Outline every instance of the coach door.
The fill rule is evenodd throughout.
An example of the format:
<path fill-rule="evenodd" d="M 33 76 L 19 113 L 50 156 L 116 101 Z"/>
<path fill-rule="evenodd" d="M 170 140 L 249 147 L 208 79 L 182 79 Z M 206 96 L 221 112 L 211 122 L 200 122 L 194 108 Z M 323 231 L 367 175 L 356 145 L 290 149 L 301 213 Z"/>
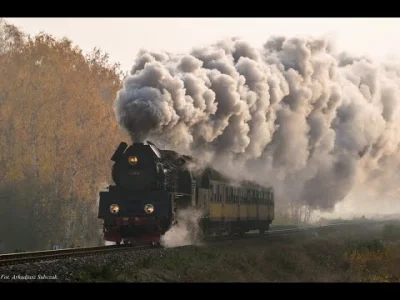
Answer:
<path fill-rule="evenodd" d="M 256 208 L 256 219 L 258 220 L 260 219 L 259 215 L 260 217 L 260 212 L 259 210 L 260 206 L 259 195 L 260 192 L 258 190 L 254 190 L 254 201 Z"/>
<path fill-rule="evenodd" d="M 222 184 L 220 186 L 220 195 L 221 211 L 221 221 L 224 222 L 225 216 L 225 211 L 226 207 L 225 202 L 225 196 L 226 192 L 225 190 L 225 186 L 226 185 Z"/>

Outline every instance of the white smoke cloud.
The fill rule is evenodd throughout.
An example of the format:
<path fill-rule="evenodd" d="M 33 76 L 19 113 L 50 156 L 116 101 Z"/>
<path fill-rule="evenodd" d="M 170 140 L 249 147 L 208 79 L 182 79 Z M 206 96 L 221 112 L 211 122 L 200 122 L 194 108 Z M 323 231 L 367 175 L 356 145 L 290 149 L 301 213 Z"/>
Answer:
<path fill-rule="evenodd" d="M 178 211 L 176 218 L 177 222 L 176 224 L 172 226 L 170 230 L 163 235 L 160 241 L 161 245 L 168 248 L 171 247 L 175 247 L 189 245 L 199 244 L 201 240 L 201 230 L 199 225 L 199 221 L 202 215 L 201 212 L 192 208 L 182 210 Z"/>
<path fill-rule="evenodd" d="M 115 102 L 116 117 L 122 127 L 126 129 L 136 141 L 148 138 L 174 149 L 207 160 L 217 169 L 233 176 L 250 179 L 275 187 L 277 203 L 296 203 L 327 211 L 331 210 L 356 187 L 362 185 L 372 186 L 381 191 L 397 189 L 392 176 L 399 168 L 400 158 L 398 151 L 400 141 L 399 120 L 400 63 L 375 64 L 367 59 L 336 52 L 332 42 L 324 38 L 295 38 L 273 37 L 266 42 L 262 50 L 257 50 L 241 39 L 228 39 L 205 48 L 195 49 L 187 55 L 179 55 L 141 51 Z M 374 201 L 382 201 L 379 193 Z"/>

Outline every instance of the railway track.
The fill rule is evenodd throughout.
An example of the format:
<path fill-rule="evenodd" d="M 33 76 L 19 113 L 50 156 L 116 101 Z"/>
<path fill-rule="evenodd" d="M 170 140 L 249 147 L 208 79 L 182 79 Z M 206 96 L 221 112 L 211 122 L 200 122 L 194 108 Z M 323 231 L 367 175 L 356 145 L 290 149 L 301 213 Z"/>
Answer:
<path fill-rule="evenodd" d="M 230 235 L 211 237 L 205 240 L 208 242 L 220 242 L 230 240 L 248 239 L 265 237 L 281 235 L 298 233 L 303 232 L 308 232 L 312 231 L 317 232 L 326 229 L 338 227 L 352 226 L 363 225 L 377 225 L 387 223 L 396 220 L 387 220 L 383 221 L 373 221 L 353 222 L 349 222 L 330 224 L 326 225 L 314 226 L 307 226 L 295 228 L 285 229 L 274 229 L 267 231 L 262 235 L 258 233 L 250 233 L 245 235 L 239 236 L 241 235 L 233 236 Z"/>
<path fill-rule="evenodd" d="M 21 264 L 47 260 L 62 259 L 72 257 L 78 257 L 109 253 L 118 251 L 135 251 L 148 249 L 159 248 L 160 246 L 147 245 L 143 246 L 125 245 L 115 246 L 117 245 L 111 245 L 107 246 L 78 248 L 29 252 L 12 253 L 0 255 L 0 266 Z M 385 221 L 369 221 L 353 223 L 339 223 L 320 226 L 313 226 L 297 228 L 284 229 L 270 230 L 261 235 L 257 233 L 255 234 L 248 234 L 240 236 L 221 236 L 206 238 L 205 243 L 214 242 L 221 242 L 229 240 L 233 240 L 257 238 L 280 235 L 311 231 L 319 231 L 323 229 L 338 227 L 373 224 L 386 223 L 391 220 Z"/>
<path fill-rule="evenodd" d="M 12 253 L 0 255 L 0 266 L 21 264 L 47 260 L 60 259 L 72 257 L 80 257 L 93 255 L 102 254 L 110 252 L 123 251 L 135 251 L 155 248 L 160 246 L 147 245 L 143 246 L 122 245 L 120 246 L 111 245 L 109 246 L 89 247 L 81 248 L 75 248 L 56 250 L 39 251 L 31 252 Z"/>

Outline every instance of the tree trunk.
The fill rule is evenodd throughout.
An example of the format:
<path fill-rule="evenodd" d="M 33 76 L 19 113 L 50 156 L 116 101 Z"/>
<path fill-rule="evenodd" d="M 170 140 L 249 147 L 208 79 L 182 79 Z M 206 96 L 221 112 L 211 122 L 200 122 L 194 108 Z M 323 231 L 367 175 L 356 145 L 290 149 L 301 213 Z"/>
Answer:
<path fill-rule="evenodd" d="M 78 169 L 78 155 L 74 158 L 72 166 L 72 172 L 70 180 L 69 188 L 69 192 L 68 211 L 68 215 L 69 217 L 67 223 L 67 225 L 66 240 L 69 244 L 72 238 L 72 234 L 74 229 L 74 220 L 76 217 L 76 213 L 74 213 L 74 190 L 75 180 Z"/>

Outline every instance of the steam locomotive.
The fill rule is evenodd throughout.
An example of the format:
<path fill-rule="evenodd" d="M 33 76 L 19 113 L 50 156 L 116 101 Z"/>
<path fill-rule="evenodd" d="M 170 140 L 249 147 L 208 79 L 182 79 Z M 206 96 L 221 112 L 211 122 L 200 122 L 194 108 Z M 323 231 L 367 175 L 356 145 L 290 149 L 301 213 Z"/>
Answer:
<path fill-rule="evenodd" d="M 213 234 L 219 235 L 226 234 L 243 234 L 251 230 L 258 230 L 261 234 L 268 229 L 274 218 L 274 193 L 272 187 L 264 187 L 249 181 L 243 182 L 236 182 L 227 178 L 212 168 L 206 167 L 200 172 L 192 170 L 189 166 L 194 162 L 193 158 L 168 150 L 160 150 L 152 143 L 148 141 L 145 143 L 134 143 L 129 146 L 124 142 L 120 143 L 111 159 L 114 163 L 112 169 L 112 178 L 115 184 L 108 187 L 108 191 L 100 191 L 98 218 L 103 220 L 103 227 L 104 239 L 119 244 L 158 244 L 161 238 L 177 221 L 177 215 L 181 209 L 194 208 L 202 212 L 202 216 L 198 223 L 204 238 Z"/>

